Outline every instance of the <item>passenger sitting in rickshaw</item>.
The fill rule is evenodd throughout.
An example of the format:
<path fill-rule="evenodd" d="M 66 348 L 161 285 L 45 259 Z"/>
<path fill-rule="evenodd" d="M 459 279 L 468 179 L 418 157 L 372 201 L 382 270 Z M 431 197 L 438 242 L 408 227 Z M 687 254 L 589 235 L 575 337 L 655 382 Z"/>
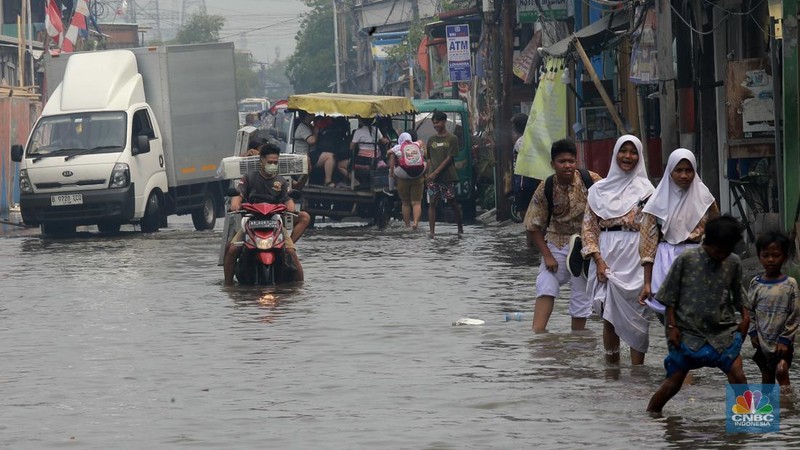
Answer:
<path fill-rule="evenodd" d="M 368 171 L 374 168 L 382 168 L 387 166 L 379 146 L 381 144 L 388 145 L 389 141 L 373 123 L 373 118 L 359 118 L 359 127 L 353 134 L 350 146 L 351 150 L 357 151 L 353 167 L 353 172 L 360 171 Z M 350 164 L 350 160 L 341 160 L 339 163 L 339 169 L 349 182 L 351 174 L 346 170 Z M 357 187 L 361 184 L 356 178 L 352 184 Z M 373 161 L 377 161 L 374 166 Z"/>
<path fill-rule="evenodd" d="M 349 131 L 349 123 L 345 117 L 334 117 L 318 116 L 315 120 L 315 128 L 318 136 L 315 147 L 310 151 L 310 166 L 312 169 L 319 168 L 323 169 L 324 177 L 323 184 L 328 187 L 335 187 L 335 182 L 333 181 L 334 171 L 338 159 L 349 159 L 348 137 Z"/>

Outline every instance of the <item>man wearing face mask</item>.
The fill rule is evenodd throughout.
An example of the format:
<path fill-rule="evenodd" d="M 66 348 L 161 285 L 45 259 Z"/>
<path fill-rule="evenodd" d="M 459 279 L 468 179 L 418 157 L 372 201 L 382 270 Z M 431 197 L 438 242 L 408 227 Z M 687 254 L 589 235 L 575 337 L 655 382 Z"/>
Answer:
<path fill-rule="evenodd" d="M 238 211 L 244 201 L 251 203 L 261 203 L 284 204 L 289 212 L 295 212 L 295 203 L 289 195 L 290 187 L 290 181 L 282 176 L 278 175 L 278 165 L 280 150 L 276 145 L 267 143 L 260 147 L 260 169 L 243 177 L 238 187 L 239 195 L 231 198 L 230 211 Z M 241 249 L 241 244 L 243 240 L 243 231 L 239 230 L 233 237 L 227 247 L 223 266 L 226 285 L 232 285 L 234 275 L 236 260 Z M 295 242 L 302 236 L 308 224 L 308 220 L 295 220 L 295 222 L 291 235 L 284 228 L 285 248 L 288 255 L 293 259 L 298 270 L 298 275 L 294 281 L 302 280 L 303 272 L 296 254 Z"/>

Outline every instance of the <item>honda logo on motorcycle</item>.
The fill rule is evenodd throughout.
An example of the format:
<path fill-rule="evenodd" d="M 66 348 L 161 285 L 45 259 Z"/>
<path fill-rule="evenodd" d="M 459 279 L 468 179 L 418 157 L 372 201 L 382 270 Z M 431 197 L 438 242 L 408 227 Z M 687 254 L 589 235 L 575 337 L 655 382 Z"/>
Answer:
<path fill-rule="evenodd" d="M 70 177 L 74 175 L 72 171 L 66 170 L 67 171 L 63 171 L 62 174 L 65 177 Z"/>

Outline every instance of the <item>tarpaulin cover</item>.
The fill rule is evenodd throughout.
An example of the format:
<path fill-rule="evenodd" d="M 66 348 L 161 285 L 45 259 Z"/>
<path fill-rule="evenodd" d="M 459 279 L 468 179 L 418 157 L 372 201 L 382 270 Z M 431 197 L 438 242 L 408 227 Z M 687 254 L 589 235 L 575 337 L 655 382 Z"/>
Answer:
<path fill-rule="evenodd" d="M 288 108 L 292 110 L 302 110 L 312 114 L 321 115 L 333 115 L 356 116 L 366 118 L 378 116 L 393 116 L 417 112 L 410 100 L 406 97 L 331 93 L 310 93 L 290 96 L 288 100 Z"/>
<path fill-rule="evenodd" d="M 616 33 L 626 31 L 630 25 L 629 13 L 626 9 L 612 14 L 607 15 L 567 37 L 548 47 L 541 49 L 546 55 L 559 57 L 564 56 L 572 49 L 572 43 L 575 38 L 580 39 L 582 45 L 589 55 L 595 54 L 597 50 L 601 49 L 604 42 L 614 38 Z"/>

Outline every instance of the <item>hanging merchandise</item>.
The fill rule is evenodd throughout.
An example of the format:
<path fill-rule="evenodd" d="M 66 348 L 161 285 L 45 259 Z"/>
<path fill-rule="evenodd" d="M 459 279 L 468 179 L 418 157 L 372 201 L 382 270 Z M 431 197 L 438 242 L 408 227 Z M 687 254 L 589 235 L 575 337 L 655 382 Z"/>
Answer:
<path fill-rule="evenodd" d="M 567 136 L 567 126 L 566 113 L 567 103 L 566 86 L 561 80 L 566 65 L 564 59 L 548 60 L 545 64 L 545 76 L 542 76 L 534 98 L 529 117 L 523 136 L 522 144 L 517 160 L 515 174 L 542 180 L 553 173 L 550 163 L 550 151 L 552 143 Z"/>
<path fill-rule="evenodd" d="M 656 33 L 656 21 L 657 19 L 654 8 L 650 8 L 644 9 L 641 6 L 637 7 L 636 16 L 634 23 L 641 24 L 632 35 L 632 48 L 630 68 L 630 81 L 635 84 L 657 84 L 659 77 L 658 73 Z"/>
<path fill-rule="evenodd" d="M 513 59 L 513 71 L 514 75 L 523 80 L 525 84 L 531 84 L 534 79 L 535 69 L 539 64 L 541 59 L 537 48 L 541 46 L 542 40 L 542 32 L 539 30 L 534 33 L 532 38 L 520 54 Z"/>

